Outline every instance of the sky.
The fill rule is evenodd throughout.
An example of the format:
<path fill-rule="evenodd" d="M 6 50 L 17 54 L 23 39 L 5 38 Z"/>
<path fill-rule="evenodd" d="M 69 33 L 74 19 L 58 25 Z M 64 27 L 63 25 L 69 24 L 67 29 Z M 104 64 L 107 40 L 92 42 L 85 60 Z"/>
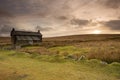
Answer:
<path fill-rule="evenodd" d="M 15 28 L 16 30 L 31 31 L 35 31 L 40 30 L 44 37 L 63 36 L 69 35 L 88 34 L 120 34 L 120 0 L 0 0 L 0 36 L 10 36 L 10 32 L 12 28 Z"/>

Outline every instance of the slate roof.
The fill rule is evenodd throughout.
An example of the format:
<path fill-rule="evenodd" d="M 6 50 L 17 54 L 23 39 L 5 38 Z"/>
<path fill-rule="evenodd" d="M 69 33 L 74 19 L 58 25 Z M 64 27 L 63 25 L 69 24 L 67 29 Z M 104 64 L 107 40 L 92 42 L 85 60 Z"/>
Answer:
<path fill-rule="evenodd" d="M 11 34 L 13 35 L 17 35 L 15 36 L 20 35 L 18 36 L 22 35 L 21 36 L 23 35 L 28 36 L 38 36 L 36 35 L 41 36 L 42 34 L 38 32 L 34 32 L 22 31 L 15 31 Z"/>

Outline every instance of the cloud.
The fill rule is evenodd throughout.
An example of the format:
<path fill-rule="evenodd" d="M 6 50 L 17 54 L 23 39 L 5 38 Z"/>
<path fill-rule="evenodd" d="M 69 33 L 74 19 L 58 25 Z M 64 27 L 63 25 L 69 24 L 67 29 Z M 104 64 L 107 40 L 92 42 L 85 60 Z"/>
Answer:
<path fill-rule="evenodd" d="M 120 8 L 120 0 L 108 0 L 106 3 L 107 6 L 113 8 Z"/>
<path fill-rule="evenodd" d="M 88 20 L 76 19 L 72 19 L 71 22 L 72 25 L 75 25 L 84 26 L 89 24 L 89 21 Z"/>
<path fill-rule="evenodd" d="M 53 29 L 50 27 L 44 27 L 38 26 L 34 29 L 44 31 L 49 31 Z"/>
<path fill-rule="evenodd" d="M 115 9 L 120 8 L 120 0 L 105 0 L 101 1 L 97 1 L 100 2 L 104 5 L 109 8 L 111 8 Z"/>
<path fill-rule="evenodd" d="M 10 34 L 10 30 L 11 31 L 13 27 L 9 25 L 1 25 L 0 28 L 0 34 L 4 35 L 9 34 Z"/>
<path fill-rule="evenodd" d="M 66 0 L 60 0 L 62 1 L 58 0 L 28 0 L 30 1 L 26 0 L 1 0 L 0 4 L 0 8 L 4 9 L 16 15 L 20 15 L 31 14 L 36 14 L 43 15 L 43 14 L 47 15 L 56 14 L 60 14 L 58 13 L 65 10 L 69 10 L 64 8 L 63 10 L 63 5 L 65 8 L 64 4 L 65 6 L 64 2 L 65 4 Z M 57 11 L 57 13 L 54 12 Z"/>
<path fill-rule="evenodd" d="M 120 16 L 117 18 L 120 19 Z"/>
<path fill-rule="evenodd" d="M 120 20 L 111 20 L 107 22 L 103 22 L 103 26 L 104 25 L 112 30 L 120 30 Z"/>
<path fill-rule="evenodd" d="M 12 17 L 14 16 L 10 13 L 2 9 L 0 9 L 0 17 Z"/>
<path fill-rule="evenodd" d="M 108 22 L 101 23 L 103 24 L 111 29 L 116 29 L 120 27 L 113 27 L 111 26 L 115 26 L 120 23 L 114 23 L 117 21 L 109 21 L 107 20 L 111 20 L 118 19 L 118 17 L 120 13 L 119 9 L 120 7 L 120 0 L 1 0 L 0 3 L 0 25 L 2 25 L 7 26 L 4 30 L 3 26 L 1 26 L 0 27 L 1 34 L 5 34 L 9 32 L 9 26 L 11 29 L 11 25 L 14 25 L 14 27 L 20 30 L 20 29 L 34 31 L 39 29 L 45 33 L 48 33 L 49 36 L 51 34 L 48 32 L 55 32 L 64 33 L 61 31 L 71 31 L 74 29 L 79 30 L 75 27 L 80 27 L 79 29 L 82 30 L 81 27 L 83 28 L 83 26 L 85 30 L 87 28 L 89 29 L 93 27 L 99 26 L 97 20 L 104 21 L 108 21 Z M 40 25 L 39 27 L 35 27 L 36 25 Z M 93 22 L 89 20 L 93 20 L 94 24 Z M 8 27 L 8 31 L 6 30 Z"/>
<path fill-rule="evenodd" d="M 65 20 L 69 19 L 65 16 L 60 16 L 58 17 L 57 18 L 57 19 L 61 20 Z"/>

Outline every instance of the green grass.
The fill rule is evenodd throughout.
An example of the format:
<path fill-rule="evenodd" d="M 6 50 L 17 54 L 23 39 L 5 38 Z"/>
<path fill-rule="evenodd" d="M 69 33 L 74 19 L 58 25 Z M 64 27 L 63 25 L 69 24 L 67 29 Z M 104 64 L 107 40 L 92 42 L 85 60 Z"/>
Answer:
<path fill-rule="evenodd" d="M 85 60 L 79 61 L 67 60 L 65 59 L 61 56 L 54 55 L 52 56 L 45 55 L 29 54 L 23 52 L 11 51 L 0 51 L 0 58 L 4 58 L 2 59 L 0 59 L 0 80 L 119 80 L 120 78 L 120 63 L 114 62 L 116 63 L 108 64 L 102 64 L 101 61 L 97 60 Z"/>
<path fill-rule="evenodd" d="M 88 52 L 88 49 L 83 48 L 79 48 L 72 46 L 64 46 L 60 47 L 54 47 L 49 49 L 49 50 L 54 51 L 59 51 L 61 53 L 65 53 L 66 52 L 70 54 L 77 54 L 75 53 L 83 54 Z"/>

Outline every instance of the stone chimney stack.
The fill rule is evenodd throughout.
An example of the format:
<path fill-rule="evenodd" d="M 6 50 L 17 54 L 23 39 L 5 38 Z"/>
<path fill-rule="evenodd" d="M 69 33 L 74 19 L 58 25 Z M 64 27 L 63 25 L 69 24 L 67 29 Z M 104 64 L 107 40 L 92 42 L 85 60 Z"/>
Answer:
<path fill-rule="evenodd" d="M 11 35 L 10 33 L 11 37 L 12 35 L 15 30 L 14 27 L 11 31 Z"/>
<path fill-rule="evenodd" d="M 38 30 L 38 33 L 40 33 L 40 30 Z"/>

